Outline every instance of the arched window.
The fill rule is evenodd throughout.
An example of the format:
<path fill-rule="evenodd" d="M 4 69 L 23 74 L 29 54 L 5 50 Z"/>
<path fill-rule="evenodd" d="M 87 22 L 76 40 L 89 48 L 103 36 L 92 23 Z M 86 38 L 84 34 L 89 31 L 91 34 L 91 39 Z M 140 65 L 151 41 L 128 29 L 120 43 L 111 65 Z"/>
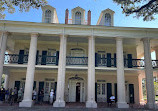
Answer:
<path fill-rule="evenodd" d="M 75 24 L 81 24 L 81 12 L 76 12 L 75 15 Z"/>
<path fill-rule="evenodd" d="M 111 15 L 108 13 L 106 13 L 105 16 L 105 26 L 111 26 Z"/>
<path fill-rule="evenodd" d="M 51 23 L 51 11 L 50 10 L 46 10 L 45 13 L 45 23 Z"/>
<path fill-rule="evenodd" d="M 83 49 L 79 48 L 74 48 L 72 49 L 71 50 L 71 56 L 74 57 L 84 57 L 85 55 L 85 51 Z"/>

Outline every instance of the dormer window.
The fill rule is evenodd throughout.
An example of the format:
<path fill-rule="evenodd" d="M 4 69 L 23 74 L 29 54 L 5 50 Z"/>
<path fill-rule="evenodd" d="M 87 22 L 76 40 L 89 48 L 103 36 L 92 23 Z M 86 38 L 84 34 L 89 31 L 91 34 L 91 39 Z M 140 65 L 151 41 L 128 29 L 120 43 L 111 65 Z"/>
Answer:
<path fill-rule="evenodd" d="M 51 23 L 51 10 L 46 10 L 45 13 L 45 23 Z"/>
<path fill-rule="evenodd" d="M 106 13 L 105 16 L 105 26 L 111 26 L 111 15 L 108 13 Z"/>
<path fill-rule="evenodd" d="M 81 12 L 76 12 L 75 15 L 75 24 L 81 24 Z"/>

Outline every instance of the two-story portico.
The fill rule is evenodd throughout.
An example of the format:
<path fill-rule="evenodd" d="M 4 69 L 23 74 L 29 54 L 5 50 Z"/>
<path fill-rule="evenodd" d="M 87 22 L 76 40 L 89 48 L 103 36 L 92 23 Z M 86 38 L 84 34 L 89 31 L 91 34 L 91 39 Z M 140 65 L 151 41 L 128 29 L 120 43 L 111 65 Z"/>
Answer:
<path fill-rule="evenodd" d="M 102 16 L 105 15 L 105 19 L 112 23 L 113 19 L 105 12 L 112 14 L 114 13 L 109 9 L 102 12 L 100 18 L 101 23 L 98 20 L 98 25 L 83 25 L 85 20 L 77 20 L 83 18 L 81 15 L 86 12 L 84 10 L 78 7 L 73 10 L 76 15 L 72 21 L 77 21 L 73 24 L 58 24 L 55 19 L 54 22 L 49 23 L 51 15 L 48 13 L 54 12 L 55 9 L 49 7 L 49 10 L 45 9 L 43 10 L 49 14 L 42 14 L 47 16 L 46 23 L 16 22 L 18 21 L 1 21 L 0 26 L 1 36 L 0 55 L 0 76 L 4 73 L 8 76 L 6 76 L 5 88 L 12 88 L 17 87 L 18 89 L 21 87 L 25 89 L 23 101 L 18 105 L 21 107 L 32 107 L 32 91 L 34 87 L 38 91 L 44 88 L 44 101 L 48 101 L 49 93 L 52 88 L 55 90 L 55 95 L 56 99 L 53 105 L 55 107 L 65 107 L 65 102 L 85 102 L 87 107 L 97 107 L 97 102 L 108 102 L 111 95 L 113 94 L 117 99 L 117 106 L 120 108 L 127 108 L 129 107 L 127 103 L 132 103 L 139 104 L 143 98 L 142 97 L 141 80 L 144 73 L 146 74 L 147 88 L 147 104 L 150 109 L 155 107 L 153 79 L 153 68 L 152 63 L 156 63 L 154 66 L 154 71 L 157 72 L 157 61 L 151 61 L 150 46 L 156 48 L 158 44 L 152 43 L 158 40 L 157 39 L 158 29 L 140 28 L 112 27 L 113 22 L 109 27 L 105 26 L 101 26 L 103 21 Z M 66 10 L 66 23 L 68 23 L 68 10 Z M 90 10 L 88 13 L 88 23 L 90 23 Z M 140 59 L 142 53 L 145 59 Z M 109 25 L 106 21 L 105 25 Z"/>

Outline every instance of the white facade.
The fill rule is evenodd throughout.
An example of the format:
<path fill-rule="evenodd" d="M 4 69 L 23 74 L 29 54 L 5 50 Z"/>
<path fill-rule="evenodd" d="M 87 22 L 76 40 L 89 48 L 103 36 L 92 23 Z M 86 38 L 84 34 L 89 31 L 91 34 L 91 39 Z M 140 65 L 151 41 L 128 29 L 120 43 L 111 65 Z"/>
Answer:
<path fill-rule="evenodd" d="M 66 102 L 85 102 L 86 107 L 96 108 L 98 102 L 109 102 L 109 96 L 114 95 L 117 99 L 117 108 L 127 108 L 130 106 L 126 103 L 131 103 L 140 104 L 143 100 L 141 86 L 141 80 L 146 73 L 147 83 L 151 86 L 147 86 L 148 99 L 147 106 L 151 109 L 155 107 L 155 100 L 152 92 L 154 92 L 152 83 L 153 77 L 153 68 L 150 55 L 151 50 L 156 50 L 158 46 L 157 41 L 158 29 L 138 28 L 117 27 L 98 26 L 102 22 L 98 22 L 98 25 L 94 26 L 85 25 L 83 22 L 85 17 L 85 10 L 78 7 L 72 10 L 72 24 L 60 24 L 42 23 L 36 23 L 13 21 L 1 21 L 0 24 L 1 37 L 0 66 L 0 76 L 4 73 L 7 74 L 6 78 L 5 87 L 14 88 L 15 86 L 19 88 L 21 87 L 25 89 L 23 101 L 18 105 L 21 107 L 32 107 L 32 91 L 34 87 L 38 91 L 44 88 L 44 101 L 48 101 L 48 97 L 49 93 L 52 88 L 55 90 L 55 95 L 56 99 L 53 105 L 55 107 L 65 107 Z M 76 11 L 80 11 L 82 16 L 81 24 L 73 25 Z M 112 12 L 111 26 L 113 26 L 113 16 L 114 12 L 108 9 L 109 13 Z M 144 68 L 144 60 L 139 59 L 144 56 L 145 58 L 145 70 Z M 154 69 L 157 74 L 157 64 Z M 50 8 L 50 10 L 54 10 L 54 8 Z M 9 53 L 5 55 L 5 51 Z M 48 7 L 42 11 L 45 11 Z M 43 22 L 44 20 L 44 14 L 43 16 Z M 5 24 L 5 30 L 3 29 Z M 4 65 L 2 61 L 5 61 Z M 54 15 L 50 17 L 56 16 Z"/>

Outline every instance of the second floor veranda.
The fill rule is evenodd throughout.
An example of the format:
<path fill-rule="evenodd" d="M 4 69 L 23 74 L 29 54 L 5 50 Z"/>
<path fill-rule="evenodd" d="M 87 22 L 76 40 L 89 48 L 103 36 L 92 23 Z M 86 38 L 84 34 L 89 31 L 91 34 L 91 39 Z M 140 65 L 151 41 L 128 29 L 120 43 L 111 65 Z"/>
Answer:
<path fill-rule="evenodd" d="M 37 55 L 36 58 L 36 65 L 51 65 L 58 66 L 59 58 L 59 52 L 57 52 L 55 56 L 41 55 Z M 95 56 L 95 67 L 117 67 L 117 61 L 116 57 L 114 58 L 109 57 L 105 58 L 106 57 L 100 57 L 99 54 L 96 53 Z M 28 55 L 10 54 L 5 54 L 5 59 L 4 64 L 19 64 L 19 65 L 23 64 L 27 64 L 28 62 Z M 66 65 L 69 66 L 76 66 L 81 67 L 79 66 L 85 67 L 83 66 L 88 66 L 88 57 L 76 57 L 66 56 Z M 124 67 L 127 68 L 141 68 L 145 67 L 145 64 L 144 59 L 133 59 L 130 57 L 126 58 L 124 58 Z M 158 68 L 158 60 L 152 60 L 152 64 L 153 68 Z M 108 55 L 110 55 L 109 53 Z"/>
<path fill-rule="evenodd" d="M 40 35 L 38 38 L 37 48 L 36 61 L 36 65 L 43 65 L 48 66 L 46 65 L 53 66 L 58 66 L 60 50 L 60 35 Z M 67 37 L 66 60 L 66 66 L 88 67 L 88 37 L 86 36 L 78 36 L 69 35 Z M 117 67 L 116 46 L 116 38 L 108 37 L 95 37 L 95 67 Z M 28 62 L 30 39 L 29 34 L 27 35 L 23 35 L 23 36 L 19 34 L 20 35 L 15 35 L 10 39 L 8 43 L 7 42 L 9 53 L 7 54 L 6 52 L 5 57 L 4 64 L 13 64 L 11 65 L 17 64 L 21 65 L 22 64 L 27 64 Z M 140 58 L 143 52 L 143 44 L 141 40 L 142 39 L 139 39 L 123 38 L 123 46 L 124 66 L 126 68 L 142 68 L 145 66 L 144 59 L 137 59 Z M 153 69 L 154 68 L 158 68 L 158 60 L 152 60 Z M 12 47 L 12 45 L 14 41 L 14 45 Z M 153 46 L 157 44 L 152 45 Z"/>

